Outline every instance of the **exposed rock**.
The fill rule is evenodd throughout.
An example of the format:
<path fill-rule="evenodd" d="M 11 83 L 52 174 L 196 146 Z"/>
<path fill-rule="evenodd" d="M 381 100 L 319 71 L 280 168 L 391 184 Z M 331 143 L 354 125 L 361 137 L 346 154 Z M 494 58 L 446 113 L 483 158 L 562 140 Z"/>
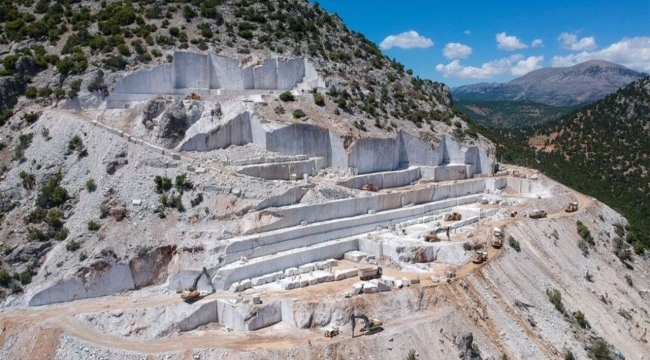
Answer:
<path fill-rule="evenodd" d="M 182 101 L 177 100 L 166 110 L 161 119 L 159 124 L 158 135 L 166 147 L 173 147 L 178 144 L 183 137 L 185 132 L 188 128 L 187 116 L 185 107 Z"/>
<path fill-rule="evenodd" d="M 148 101 L 143 111 L 143 123 L 148 130 L 152 130 L 154 125 L 153 119 L 161 115 L 166 107 L 166 101 L 158 99 L 153 99 Z"/>
<path fill-rule="evenodd" d="M 36 61 L 32 57 L 22 56 L 16 61 L 16 71 L 23 75 L 29 76 L 33 76 L 42 70 L 36 63 Z"/>
<path fill-rule="evenodd" d="M 21 197 L 18 192 L 14 190 L 8 191 L 0 192 L 0 211 L 5 213 L 10 211 L 14 208 L 19 204 L 17 200 Z"/>

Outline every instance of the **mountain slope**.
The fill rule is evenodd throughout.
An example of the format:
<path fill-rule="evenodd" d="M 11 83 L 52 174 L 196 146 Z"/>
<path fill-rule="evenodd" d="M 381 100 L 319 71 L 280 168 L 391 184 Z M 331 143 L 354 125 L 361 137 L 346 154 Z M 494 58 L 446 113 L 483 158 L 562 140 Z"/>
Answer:
<path fill-rule="evenodd" d="M 454 88 L 452 92 L 455 99 L 464 100 L 505 100 L 509 101 L 520 100 L 529 100 L 555 106 L 570 106 L 592 102 L 601 98 L 623 86 L 645 75 L 614 63 L 600 60 L 592 60 L 569 67 L 555 67 L 539 69 L 503 84 L 495 83 L 482 83 Z"/>
<path fill-rule="evenodd" d="M 619 210 L 630 219 L 631 229 L 628 235 L 628 242 L 650 245 L 650 160 L 650 76 L 634 82 L 601 100 L 549 124 L 518 130 L 503 130 L 499 142 L 506 145 L 501 147 L 500 151 L 506 161 L 531 165 L 562 182 L 599 199 Z"/>

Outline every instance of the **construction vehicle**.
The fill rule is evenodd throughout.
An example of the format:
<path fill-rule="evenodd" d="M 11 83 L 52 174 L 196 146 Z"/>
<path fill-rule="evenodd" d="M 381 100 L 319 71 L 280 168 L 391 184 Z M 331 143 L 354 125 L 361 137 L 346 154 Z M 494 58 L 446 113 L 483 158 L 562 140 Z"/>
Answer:
<path fill-rule="evenodd" d="M 338 327 L 328 327 L 324 329 L 324 336 L 327 338 L 332 338 L 335 336 L 339 335 L 339 331 Z"/>
<path fill-rule="evenodd" d="M 446 277 L 449 279 L 456 277 L 456 271 L 455 269 L 453 270 L 449 270 L 445 272 Z"/>
<path fill-rule="evenodd" d="M 532 211 L 527 215 L 532 219 L 536 219 L 545 218 L 547 215 L 546 211 L 537 209 Z"/>
<path fill-rule="evenodd" d="M 381 278 L 382 274 L 383 276 L 383 271 L 382 267 L 378 266 L 372 266 L 368 267 L 360 268 L 358 270 L 358 274 L 361 280 L 364 281 Z"/>
<path fill-rule="evenodd" d="M 361 190 L 375 192 L 377 192 L 379 189 L 371 183 L 367 183 L 361 187 Z"/>
<path fill-rule="evenodd" d="M 499 248 L 502 247 L 504 238 L 504 234 L 502 230 L 500 228 L 496 227 L 494 228 L 493 228 L 491 245 L 495 248 Z"/>
<path fill-rule="evenodd" d="M 351 319 L 352 333 L 352 339 L 355 335 L 354 332 L 356 325 L 356 320 L 361 318 L 364 322 L 364 327 L 359 332 L 365 332 L 366 336 L 367 335 L 382 331 L 384 329 L 380 326 L 382 325 L 382 321 L 374 318 L 371 321 L 366 315 L 360 314 L 356 315 L 351 313 L 350 321 Z"/>
<path fill-rule="evenodd" d="M 437 236 L 437 232 L 433 231 L 432 231 L 428 233 L 427 234 L 425 237 L 425 241 L 428 242 L 439 242 L 440 240 L 441 239 Z"/>
<path fill-rule="evenodd" d="M 447 218 L 446 220 L 449 221 L 460 221 L 462 218 L 461 214 L 456 212 L 452 212 Z"/>
<path fill-rule="evenodd" d="M 185 97 L 185 100 L 201 100 L 201 96 L 198 94 L 193 92 L 189 94 Z"/>
<path fill-rule="evenodd" d="M 488 258 L 488 253 L 486 252 L 481 251 L 477 251 L 472 258 L 472 262 L 476 264 L 480 264 L 487 260 Z"/>
<path fill-rule="evenodd" d="M 570 213 L 574 212 L 578 210 L 578 202 L 572 202 L 565 208 L 565 212 Z"/>
<path fill-rule="evenodd" d="M 206 268 L 204 267 L 201 272 L 195 279 L 192 286 L 189 288 L 187 288 L 181 292 L 181 298 L 187 303 L 192 303 L 204 297 L 197 289 L 198 282 L 204 274 L 210 284 L 211 280 Z"/>

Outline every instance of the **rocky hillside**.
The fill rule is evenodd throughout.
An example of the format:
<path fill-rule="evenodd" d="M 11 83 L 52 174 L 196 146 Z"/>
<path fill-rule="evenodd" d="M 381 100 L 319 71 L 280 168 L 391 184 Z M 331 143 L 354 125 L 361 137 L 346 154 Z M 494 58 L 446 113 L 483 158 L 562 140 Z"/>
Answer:
<path fill-rule="evenodd" d="M 644 75 L 620 65 L 600 60 L 592 60 L 569 67 L 555 67 L 539 69 L 506 83 L 483 83 L 458 87 L 453 89 L 454 98 L 460 100 L 493 100 L 505 101 L 528 100 L 554 106 L 570 106 L 592 102 L 600 99 Z"/>
<path fill-rule="evenodd" d="M 648 154 L 650 147 L 650 78 L 646 77 L 632 83 L 606 98 L 563 117 L 556 121 L 540 126 L 513 131 L 502 130 L 500 143 L 505 145 L 502 149 L 505 160 L 536 167 L 559 181 L 604 201 L 625 214 L 630 221 L 631 229 L 626 238 L 640 252 L 650 244 L 650 161 Z"/>
<path fill-rule="evenodd" d="M 40 102 L 55 102 L 89 92 L 107 95 L 111 92 L 111 85 L 127 71 L 169 62 L 174 50 L 212 53 L 239 59 L 246 64 L 264 58 L 307 56 L 327 82 L 329 96 L 350 123 L 363 131 L 370 129 L 396 130 L 403 119 L 420 128 L 427 128 L 433 120 L 452 124 L 451 100 L 448 87 L 443 84 L 421 79 L 395 60 L 391 60 L 361 34 L 350 30 L 336 15 L 329 14 L 318 6 L 301 0 L 255 1 L 191 1 L 170 3 L 145 1 L 125 2 L 56 2 L 42 1 L 32 2 L 8 1 L 0 5 L 0 20 L 4 25 L 0 37 L 3 77 L 0 81 L 0 91 L 3 95 L 0 109 L 6 118 L 21 95 Z M 464 138 L 468 127 L 464 126 L 456 134 Z M 468 132 L 476 138 L 475 131 Z"/>
<path fill-rule="evenodd" d="M 357 139 L 366 137 L 395 139 L 402 130 L 434 146 L 448 135 L 462 144 L 494 149 L 489 141 L 453 110 L 448 86 L 417 77 L 398 62 L 387 57 L 362 35 L 347 28 L 341 19 L 308 2 L 300 0 L 249 1 L 202 1 L 163 2 L 79 1 L 57 2 L 43 1 L 4 1 L 0 6 L 0 247 L 0 287 L 3 295 L 19 294 L 31 284 L 43 284 L 95 271 L 99 263 L 127 262 L 140 258 L 183 237 L 190 225 L 217 229 L 228 236 L 241 232 L 239 219 L 250 212 L 299 202 L 310 189 L 285 181 L 264 182 L 250 178 L 242 179 L 218 167 L 218 179 L 195 176 L 175 167 L 195 169 L 197 163 L 272 158 L 280 155 L 251 145 L 171 161 L 162 155 L 145 152 L 136 144 L 114 142 L 110 133 L 89 124 L 91 119 L 160 146 L 174 147 L 197 118 L 210 125 L 215 117 L 237 115 L 248 105 L 240 100 L 205 105 L 195 101 L 168 103 L 164 100 L 153 101 L 144 108 L 108 110 L 104 107 L 118 80 L 136 71 L 171 63 L 176 51 L 217 54 L 251 66 L 271 57 L 307 57 L 325 83 L 325 88 L 279 99 L 276 94 L 270 107 L 266 102 L 249 105 L 258 116 L 281 124 L 307 122 L 340 133 L 346 148 Z M 302 201 L 327 201 L 338 189 L 313 190 Z M 197 206 L 203 201 L 215 205 L 216 213 Z M 127 243 L 134 233 L 141 235 Z"/>

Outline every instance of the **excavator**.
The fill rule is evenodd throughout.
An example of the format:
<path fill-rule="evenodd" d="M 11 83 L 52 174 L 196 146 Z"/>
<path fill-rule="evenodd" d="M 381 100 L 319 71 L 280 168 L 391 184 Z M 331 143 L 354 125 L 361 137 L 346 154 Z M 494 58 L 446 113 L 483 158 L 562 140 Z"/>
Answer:
<path fill-rule="evenodd" d="M 356 319 L 362 319 L 366 325 L 359 331 L 367 333 L 365 335 L 373 334 L 378 332 L 383 331 L 382 325 L 382 321 L 378 319 L 374 319 L 370 320 L 366 315 L 360 314 L 356 315 L 351 313 L 350 321 L 351 319 L 352 333 L 352 338 L 354 338 L 354 332 L 356 324 Z"/>
<path fill-rule="evenodd" d="M 211 280 L 206 268 L 204 267 L 201 272 L 195 279 L 193 283 L 192 287 L 186 289 L 181 292 L 181 298 L 187 303 L 192 303 L 204 297 L 197 289 L 198 282 L 204 274 L 210 284 Z"/>

